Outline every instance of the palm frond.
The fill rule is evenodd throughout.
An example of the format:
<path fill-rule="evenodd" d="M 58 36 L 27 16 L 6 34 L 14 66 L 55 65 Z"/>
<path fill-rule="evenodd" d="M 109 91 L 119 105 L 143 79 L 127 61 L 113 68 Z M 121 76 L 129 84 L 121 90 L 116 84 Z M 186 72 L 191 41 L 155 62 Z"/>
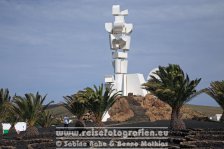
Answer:
<path fill-rule="evenodd" d="M 204 90 L 205 93 L 211 97 L 224 109 L 224 80 L 220 81 L 215 81 L 210 83 L 210 87 L 209 87 L 205 89 Z"/>
<path fill-rule="evenodd" d="M 8 115 L 12 108 L 11 103 L 11 97 L 9 93 L 9 91 L 10 90 L 1 88 L 0 91 L 0 116 L 1 114 L 0 119 L 0 121 L 4 121 L 8 116 Z"/>
<path fill-rule="evenodd" d="M 201 79 L 190 80 L 189 76 L 183 72 L 179 65 L 174 64 L 170 64 L 166 67 L 159 66 L 159 70 L 154 73 L 158 76 L 158 78 L 151 76 L 152 79 L 148 80 L 148 82 L 144 84 L 143 85 L 144 88 L 149 91 L 156 96 L 161 100 L 167 103 L 172 107 L 177 106 L 177 107 L 181 107 L 184 103 L 189 101 L 189 100 L 197 95 L 198 95 L 195 88 L 199 83 Z"/>
<path fill-rule="evenodd" d="M 16 115 L 22 120 L 27 122 L 29 126 L 34 126 L 37 122 L 40 117 L 41 113 L 45 111 L 44 110 L 53 102 L 49 102 L 48 104 L 44 105 L 43 104 L 46 98 L 46 94 L 43 98 L 37 91 L 36 95 L 35 95 L 31 93 L 25 94 L 25 96 L 24 97 L 18 96 L 14 96 L 13 99 L 13 104 L 12 102 L 13 107 L 13 111 L 15 115 Z"/>

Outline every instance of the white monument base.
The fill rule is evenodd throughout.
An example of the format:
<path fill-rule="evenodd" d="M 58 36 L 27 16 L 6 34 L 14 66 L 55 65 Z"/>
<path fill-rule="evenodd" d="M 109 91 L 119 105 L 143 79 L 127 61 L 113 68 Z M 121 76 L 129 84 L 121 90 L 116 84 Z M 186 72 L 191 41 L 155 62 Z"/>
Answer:
<path fill-rule="evenodd" d="M 103 117 L 102 122 L 106 122 L 108 119 L 109 117 L 110 119 L 110 116 L 108 112 L 108 110 Z"/>
<path fill-rule="evenodd" d="M 147 91 L 146 90 L 142 88 L 142 84 L 144 84 L 146 82 L 144 78 L 143 74 L 136 73 L 134 74 L 115 74 L 115 78 L 114 80 L 113 76 L 106 76 L 105 79 L 106 85 L 107 87 L 112 86 L 112 89 L 115 89 L 115 92 L 122 91 L 122 95 L 124 96 L 128 96 L 129 93 L 133 93 L 133 95 L 137 95 L 142 96 L 144 97 L 147 93 Z M 108 112 L 108 110 L 105 115 L 103 117 L 102 122 L 106 122 L 109 117 L 110 119 L 110 116 Z"/>
<path fill-rule="evenodd" d="M 124 90 L 127 90 L 123 93 L 126 93 L 122 95 L 127 96 L 128 96 L 128 93 L 133 93 L 133 95 L 137 95 L 144 96 L 148 93 L 147 92 L 146 90 L 142 88 L 142 86 L 145 82 L 145 80 L 143 74 L 135 73 L 137 74 L 126 74 L 126 89 Z"/>
<path fill-rule="evenodd" d="M 115 90 L 115 92 L 121 91 L 123 96 L 128 96 L 129 93 L 133 93 L 133 95 L 137 95 L 144 96 L 148 93 L 147 92 L 146 90 L 142 88 L 142 85 L 146 82 L 144 78 L 143 74 L 135 73 L 137 74 L 115 74 L 115 76 L 106 76 L 105 78 L 105 82 L 107 87 L 113 87 L 111 88 Z"/>

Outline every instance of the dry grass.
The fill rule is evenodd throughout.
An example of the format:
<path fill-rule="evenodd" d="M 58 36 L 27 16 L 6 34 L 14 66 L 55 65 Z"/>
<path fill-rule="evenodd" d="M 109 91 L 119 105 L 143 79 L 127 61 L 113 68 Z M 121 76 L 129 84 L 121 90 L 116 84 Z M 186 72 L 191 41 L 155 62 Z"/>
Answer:
<path fill-rule="evenodd" d="M 51 108 L 48 108 L 48 111 L 52 113 L 55 117 L 64 117 L 65 115 L 69 116 L 73 116 L 72 115 L 63 105 L 58 105 Z"/>
<path fill-rule="evenodd" d="M 212 116 L 219 113 L 221 114 L 222 113 L 222 109 L 219 107 L 208 106 L 194 105 L 186 104 L 185 106 L 188 108 L 190 108 L 203 114 L 207 116 Z M 48 109 L 49 111 L 53 113 L 54 116 L 58 117 L 62 117 L 66 115 L 71 116 L 73 115 L 64 107 L 62 106 L 64 105 L 58 105 L 53 107 Z"/>
<path fill-rule="evenodd" d="M 209 117 L 210 116 L 212 116 L 216 114 L 222 114 L 222 109 L 219 107 L 208 106 L 194 105 L 186 104 L 185 106 L 194 110 L 200 112 Z"/>

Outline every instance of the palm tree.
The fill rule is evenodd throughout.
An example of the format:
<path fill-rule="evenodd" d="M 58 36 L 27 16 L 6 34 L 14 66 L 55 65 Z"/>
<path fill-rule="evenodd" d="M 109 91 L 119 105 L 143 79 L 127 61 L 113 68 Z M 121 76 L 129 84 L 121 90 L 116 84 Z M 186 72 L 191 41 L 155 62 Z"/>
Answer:
<path fill-rule="evenodd" d="M 21 120 L 26 121 L 28 126 L 26 134 L 25 133 L 26 137 L 28 137 L 38 135 L 39 133 L 36 127 L 35 126 L 37 123 L 41 115 L 41 113 L 54 101 L 49 102 L 48 104 L 44 105 L 44 102 L 46 98 L 46 94 L 43 98 L 37 91 L 36 95 L 32 94 L 33 93 L 25 94 L 25 97 L 18 96 L 14 96 L 13 105 L 13 110 L 16 115 L 18 115 Z"/>
<path fill-rule="evenodd" d="M 222 117 L 221 115 L 220 122 L 224 122 L 224 80 L 220 81 L 215 81 L 210 83 L 210 87 L 207 88 L 203 91 L 210 96 L 220 105 L 223 110 Z"/>
<path fill-rule="evenodd" d="M 179 65 L 173 64 L 169 64 L 169 66 L 165 67 L 163 67 L 159 66 L 159 70 L 154 73 L 157 76 L 151 76 L 152 79 L 151 79 L 146 83 L 142 85 L 151 93 L 156 96 L 161 100 L 165 102 L 171 106 L 172 110 L 171 119 L 171 124 L 170 122 L 171 129 L 177 130 L 186 128 L 184 123 L 181 119 L 180 110 L 183 105 L 184 104 L 200 93 L 202 92 L 197 93 L 195 88 L 199 83 L 201 79 L 190 80 L 187 74 L 185 75 L 183 71 L 180 67 Z"/>
<path fill-rule="evenodd" d="M 98 88 L 95 84 L 93 87 L 94 88 L 87 87 L 82 93 L 83 97 L 88 101 L 86 105 L 87 109 L 88 109 L 93 112 L 95 117 L 95 121 L 98 126 L 103 126 L 102 119 L 111 106 L 113 105 L 118 97 L 119 96 L 121 95 L 120 92 L 114 92 L 114 90 L 110 88 L 105 88 L 105 90 L 102 83 Z"/>
<path fill-rule="evenodd" d="M 0 118 L 0 122 L 4 121 L 6 119 L 11 108 L 11 96 L 9 94 L 9 90 L 7 89 L 2 89 L 1 87 L 0 92 L 0 116 L 1 114 Z"/>
<path fill-rule="evenodd" d="M 8 118 L 10 113 L 11 107 L 11 96 L 9 95 L 9 91 L 10 90 L 1 88 L 0 91 L 0 127 L 2 127 L 1 124 L 4 121 Z M 0 128 L 0 134 L 2 134 L 2 129 Z"/>
<path fill-rule="evenodd" d="M 42 127 L 46 128 L 49 127 L 55 123 L 56 123 L 56 121 L 52 114 L 48 111 L 44 110 L 46 111 L 42 112 L 40 117 L 37 123 Z"/>
<path fill-rule="evenodd" d="M 8 114 L 7 112 L 7 116 L 5 120 L 5 121 L 11 124 L 11 127 L 8 133 L 9 135 L 17 133 L 16 132 L 16 131 L 15 127 L 14 127 L 16 123 L 20 121 L 20 120 L 19 116 L 14 113 L 13 109 L 12 108 L 9 112 Z"/>
<path fill-rule="evenodd" d="M 63 102 L 65 108 L 67 109 L 73 114 L 77 116 L 78 120 L 81 120 L 86 110 L 86 101 L 87 103 L 86 99 L 81 96 L 81 94 L 82 96 L 81 91 L 80 91 L 75 94 L 71 96 L 66 96 L 64 97 L 65 101 L 64 104 Z"/>
<path fill-rule="evenodd" d="M 85 125 L 84 121 L 82 120 L 82 116 L 85 114 L 86 110 L 86 102 L 87 102 L 85 98 L 83 98 L 81 92 L 83 91 L 80 91 L 75 94 L 71 96 L 66 96 L 64 97 L 65 101 L 64 103 L 64 107 L 69 110 L 72 114 L 76 115 L 78 120 L 75 122 L 75 126 L 78 127 L 84 127 Z"/>

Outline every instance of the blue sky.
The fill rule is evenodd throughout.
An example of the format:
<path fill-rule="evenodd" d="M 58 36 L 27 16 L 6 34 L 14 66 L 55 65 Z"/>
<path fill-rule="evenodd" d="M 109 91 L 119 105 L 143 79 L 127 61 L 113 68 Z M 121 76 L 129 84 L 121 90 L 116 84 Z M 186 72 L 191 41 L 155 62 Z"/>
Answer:
<path fill-rule="evenodd" d="M 179 64 L 186 73 L 188 73 L 191 79 L 202 78 L 201 82 L 197 89 L 207 87 L 211 81 L 222 80 L 224 76 L 224 1 L 222 0 L 159 0 L 125 0 L 121 1 L 103 0 L 37 0 L 0 0 L 0 88 L 9 88 L 11 94 L 23 95 L 30 92 L 34 93 L 38 91 L 42 94 L 48 94 L 47 100 L 63 101 L 63 96 L 72 94 L 86 87 L 94 84 L 98 85 L 104 81 L 104 75 L 113 74 L 111 54 L 109 47 L 108 35 L 104 28 L 104 22 L 111 22 L 115 19 L 111 14 L 111 8 L 113 4 L 120 4 L 122 9 L 129 9 L 129 16 L 126 17 L 126 22 L 135 24 L 132 36 L 131 48 L 129 54 L 129 73 L 143 73 L 146 77 L 151 70 L 159 65 L 165 66 L 171 63 Z M 192 104 L 211 105 L 216 106 L 217 104 L 209 97 L 205 95 L 200 95 L 191 101 Z"/>

